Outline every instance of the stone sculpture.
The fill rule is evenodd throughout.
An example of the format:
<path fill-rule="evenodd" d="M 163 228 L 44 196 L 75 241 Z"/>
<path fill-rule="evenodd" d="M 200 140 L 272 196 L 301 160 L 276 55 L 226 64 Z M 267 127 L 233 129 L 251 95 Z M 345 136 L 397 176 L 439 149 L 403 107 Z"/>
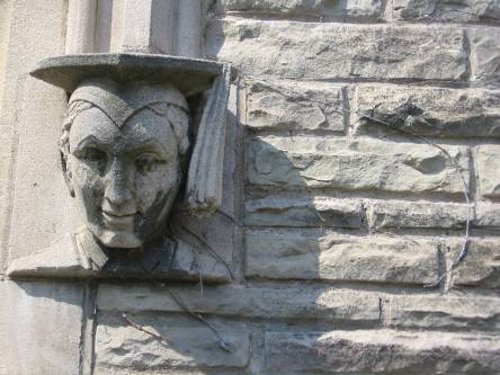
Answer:
<path fill-rule="evenodd" d="M 224 146 L 224 127 L 230 77 L 229 67 L 208 61 L 149 55 L 123 55 L 123 54 L 65 56 L 44 61 L 32 74 L 36 77 L 63 88 L 70 94 L 67 114 L 63 123 L 60 145 L 63 173 L 71 195 L 76 198 L 85 213 L 86 223 L 81 230 L 64 237 L 48 248 L 27 257 L 13 261 L 8 272 L 11 277 L 24 276 L 103 277 L 119 273 L 135 277 L 148 276 L 164 278 L 190 278 L 190 270 L 186 265 L 197 256 L 195 249 L 166 229 L 168 220 L 179 197 L 180 188 L 185 185 L 184 203 L 195 216 L 209 214 L 220 205 L 222 190 L 222 169 Z M 211 90 L 196 132 L 190 126 L 190 108 L 185 96 L 205 90 L 209 86 Z M 190 133 L 195 133 L 194 150 L 190 156 Z M 222 277 L 226 272 L 216 272 L 214 278 Z"/>

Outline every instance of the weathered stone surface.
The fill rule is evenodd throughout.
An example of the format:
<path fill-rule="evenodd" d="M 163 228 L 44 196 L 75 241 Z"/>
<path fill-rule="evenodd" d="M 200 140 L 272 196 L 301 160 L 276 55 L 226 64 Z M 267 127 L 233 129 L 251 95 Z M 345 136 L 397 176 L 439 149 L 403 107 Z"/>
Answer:
<path fill-rule="evenodd" d="M 247 126 L 253 130 L 316 130 L 320 129 L 341 132 L 345 131 L 345 112 L 342 88 L 328 84 L 316 83 L 286 83 L 282 81 L 275 85 L 264 82 L 253 83 L 248 89 L 247 104 Z"/>
<path fill-rule="evenodd" d="M 9 43 L 7 49 L 0 59 L 5 61 L 5 79 L 0 87 L 3 93 L 0 111 L 0 176 L 0 260 L 2 270 L 6 265 L 7 252 L 9 244 L 9 227 L 11 223 L 12 201 L 14 194 L 14 175 L 13 171 L 16 156 L 21 153 L 18 147 L 18 137 L 25 119 L 35 115 L 36 111 L 45 103 L 58 100 L 53 95 L 53 91 L 49 90 L 41 83 L 37 86 L 31 84 L 33 80 L 28 79 L 28 72 L 39 59 L 52 55 L 62 53 L 64 49 L 65 22 L 62 21 L 66 15 L 67 8 L 65 0 L 48 0 L 46 1 L 34 1 L 10 2 L 11 8 L 9 13 L 4 14 L 9 17 Z M 29 122 L 29 128 L 32 133 L 41 136 L 53 131 L 52 123 L 57 120 L 57 115 L 51 119 L 50 128 L 45 128 L 43 120 L 35 127 L 33 122 Z M 49 237 L 54 230 L 51 222 L 38 223 L 30 227 L 31 232 L 37 231 L 46 232 Z M 46 146 L 40 153 L 37 160 L 41 170 L 53 161 L 45 158 L 48 152 Z M 41 119 L 53 109 L 48 107 L 40 115 Z M 25 158 L 31 158 L 27 154 Z"/>
<path fill-rule="evenodd" d="M 476 165 L 478 176 L 478 184 L 480 193 L 483 197 L 492 198 L 500 198 L 500 145 L 480 145 L 476 152 Z"/>
<path fill-rule="evenodd" d="M 429 145 L 420 144 L 391 143 L 372 140 L 362 140 L 349 143 L 344 139 L 320 137 L 269 137 L 256 137 L 250 142 L 247 158 L 248 177 L 250 184 L 270 188 L 290 189 L 323 188 L 347 190 L 373 190 L 410 193 L 441 192 L 456 194 L 463 194 L 463 183 L 452 162 L 441 151 Z M 455 146 L 445 146 L 450 155 L 456 160 L 468 181 L 469 160 L 467 149 Z"/>
<path fill-rule="evenodd" d="M 473 208 L 469 209 L 466 205 L 450 203 L 422 202 L 388 201 L 371 201 L 366 203 L 368 222 L 372 230 L 376 230 L 390 228 L 394 229 L 403 228 L 432 228 L 455 229 L 464 228 L 468 217 L 472 221 L 474 217 L 474 212 Z"/>
<path fill-rule="evenodd" d="M 480 203 L 476 205 L 476 217 L 473 223 L 476 226 L 480 227 L 484 227 L 495 230 L 500 230 L 500 206 L 489 203 Z"/>
<path fill-rule="evenodd" d="M 453 273 L 453 285 L 461 286 L 463 285 L 480 286 L 490 288 L 500 288 L 500 242 L 496 239 L 478 239 L 474 238 L 471 242 L 468 248 L 467 255 Z M 459 239 L 453 240 L 447 240 L 450 250 L 447 254 L 449 264 L 456 260 L 462 248 L 463 241 Z"/>
<path fill-rule="evenodd" d="M 408 20 L 422 22 L 475 22 L 498 23 L 500 19 L 500 6 L 497 0 L 447 0 L 443 1 L 435 0 L 391 0 L 386 7 L 386 13 L 389 20 Z"/>
<path fill-rule="evenodd" d="M 479 329 L 493 331 L 500 329 L 500 299 L 496 297 L 487 297 L 468 295 L 457 296 L 448 294 L 440 295 L 423 295 L 392 295 L 383 297 L 384 323 L 390 326 L 412 328 L 416 327 L 425 328 L 444 328 Z"/>
<path fill-rule="evenodd" d="M 344 2 L 334 2 L 322 0 L 266 0 L 262 1 L 246 0 L 218 0 L 216 4 L 218 12 L 231 11 L 249 12 L 253 14 L 275 15 L 292 17 L 297 16 L 302 17 L 317 18 L 323 21 L 341 19 L 351 19 L 378 18 L 382 10 L 382 2 L 378 0 L 362 0 L 360 1 L 348 0 Z"/>
<path fill-rule="evenodd" d="M 290 282 L 285 285 L 271 285 L 261 286 L 257 285 L 239 286 L 205 286 L 202 294 L 198 286 L 169 287 L 170 293 L 163 288 L 157 288 L 142 286 L 104 284 L 100 286 L 98 296 L 98 306 L 101 311 L 146 311 L 183 312 L 181 308 L 171 297 L 170 292 L 189 309 L 198 313 L 214 314 L 235 317 L 264 318 L 323 319 L 329 321 L 348 321 L 350 325 L 356 322 L 373 322 L 379 320 L 379 300 L 377 294 L 358 290 L 354 291 L 325 286 L 305 285 L 301 283 Z"/>
<path fill-rule="evenodd" d="M 497 28 L 472 28 L 468 33 L 471 45 L 471 58 L 472 80 L 483 81 L 497 87 L 500 80 L 500 45 L 498 41 L 500 38 L 500 30 Z"/>
<path fill-rule="evenodd" d="M 220 21 L 212 21 L 207 31 L 206 49 L 209 57 L 231 62 L 247 75 L 254 76 L 269 75 L 295 79 L 312 79 L 365 78 L 389 80 L 394 79 L 433 79 L 437 80 L 462 79 L 466 73 L 466 54 L 463 47 L 464 37 L 463 32 L 455 28 L 429 27 L 397 27 L 357 25 L 342 26 L 334 24 L 304 23 L 281 21 L 263 21 L 227 19 Z"/>
<path fill-rule="evenodd" d="M 339 331 L 319 333 L 299 333 L 271 332 L 266 334 L 267 360 L 267 373 L 305 374 L 366 373 L 389 373 L 420 374 L 424 373 L 455 374 L 496 374 L 500 365 L 500 342 L 497 336 L 478 335 L 444 332 L 404 332 L 384 329 L 378 330 Z"/>
<path fill-rule="evenodd" d="M 457 90 L 437 88 L 397 87 L 386 86 L 380 87 L 369 87 L 363 86 L 356 89 L 355 104 L 358 112 L 355 118 L 357 131 L 364 133 L 377 131 L 401 133 L 398 129 L 428 136 L 465 137 L 500 137 L 500 92 L 485 90 Z M 379 123 L 365 115 L 382 121 L 392 126 Z"/>
<path fill-rule="evenodd" d="M 170 368 L 222 367 L 235 368 L 241 368 L 247 364 L 250 354 L 250 333 L 243 324 L 214 324 L 225 341 L 230 351 L 225 351 L 219 346 L 217 337 L 212 330 L 199 322 L 187 319 L 174 318 L 135 314 L 128 314 L 127 317 L 147 330 L 163 336 L 167 340 L 161 340 L 131 326 L 119 315 L 101 317 L 97 328 L 95 350 L 96 374 L 119 373 L 120 369 L 131 373 L 139 373 L 145 369 L 151 371 L 160 369 L 164 371 Z"/>
<path fill-rule="evenodd" d="M 247 277 L 277 279 L 316 279 L 423 284 L 435 281 L 438 274 L 437 241 L 430 240 L 394 238 L 378 236 L 362 237 L 343 236 L 318 230 L 284 231 L 246 231 Z"/>
<path fill-rule="evenodd" d="M 2 349 L 0 356 L 0 374 L 18 374 L 22 375 L 37 374 L 75 374 L 79 373 L 80 340 L 82 317 L 83 287 L 76 284 L 29 282 L 14 283 L 9 281 L 0 281 L 0 293 L 2 300 L 0 307 L 0 345 Z"/>
<path fill-rule="evenodd" d="M 316 196 L 315 197 L 298 199 L 288 198 L 279 198 L 271 197 L 249 201 L 245 205 L 245 225 L 287 227 L 287 226 L 310 227 L 318 226 L 348 228 L 352 229 L 363 227 L 364 217 L 364 211 L 360 202 L 345 201 L 338 199 L 326 197 Z"/>

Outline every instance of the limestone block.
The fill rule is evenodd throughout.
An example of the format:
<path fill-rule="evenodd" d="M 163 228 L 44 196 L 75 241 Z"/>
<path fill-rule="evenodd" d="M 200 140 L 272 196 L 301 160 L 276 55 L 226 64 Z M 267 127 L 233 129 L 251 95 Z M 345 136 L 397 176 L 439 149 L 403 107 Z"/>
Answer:
<path fill-rule="evenodd" d="M 63 374 L 75 374 L 79 372 L 80 341 L 82 317 L 83 289 L 82 285 L 72 284 L 29 282 L 14 283 L 7 281 L 0 281 L 0 293 L 2 300 L 0 307 L 0 345 L 2 349 L 0 356 L 0 374 L 4 375 L 11 374 L 25 375 L 38 374 L 42 375 Z"/>
<path fill-rule="evenodd" d="M 500 329 L 500 299 L 497 297 L 488 297 L 469 295 L 455 295 L 451 294 L 439 295 L 408 295 L 392 295 L 383 297 L 384 301 L 383 308 L 386 319 L 385 323 L 391 326 L 412 328 L 416 327 L 429 329 L 435 328 L 485 329 L 491 331 Z"/>
<path fill-rule="evenodd" d="M 338 199 L 326 197 L 317 196 L 309 198 L 283 198 L 271 197 L 253 200 L 245 202 L 245 225 L 286 227 L 288 226 L 309 227 L 318 226 L 348 228 L 354 229 L 363 227 L 364 215 L 364 211 L 360 202 L 345 201 Z"/>
<path fill-rule="evenodd" d="M 250 184 L 269 189 L 289 189 L 324 188 L 346 190 L 382 191 L 411 193 L 436 192 L 454 194 L 463 194 L 463 183 L 452 162 L 442 152 L 430 145 L 418 144 L 392 143 L 372 140 L 362 140 L 350 143 L 338 138 L 316 137 L 282 137 L 269 136 L 253 138 L 249 145 L 247 156 L 248 179 Z M 455 159 L 468 182 L 469 158 L 466 148 L 454 146 L 445 146 L 450 155 Z"/>
<path fill-rule="evenodd" d="M 443 1 L 433 0 L 391 0 L 386 7 L 386 14 L 388 19 L 392 21 L 397 20 L 405 20 L 423 22 L 471 22 L 498 23 L 500 20 L 500 4 L 495 0 L 447 0 Z"/>
<path fill-rule="evenodd" d="M 209 22 L 206 38 L 206 51 L 208 56 L 233 63 L 246 76 L 274 76 L 293 79 L 315 79 L 320 80 L 350 78 L 363 79 L 424 79 L 451 80 L 463 78 L 467 72 L 466 65 L 467 56 L 464 50 L 464 33 L 456 28 L 410 26 L 406 27 L 384 26 L 348 25 L 278 21 L 262 21 L 226 19 Z"/>
<path fill-rule="evenodd" d="M 498 82 L 500 82 L 500 45 L 498 41 L 500 38 L 500 30 L 496 28 L 474 28 L 469 30 L 468 34 L 471 45 L 471 63 L 472 75 L 471 79 L 475 81 L 484 81 L 498 88 Z"/>
<path fill-rule="evenodd" d="M 128 314 L 127 317 L 147 330 L 166 337 L 163 341 L 126 323 L 119 314 L 100 317 L 96 333 L 95 352 L 96 374 L 120 374 L 125 371 L 129 374 L 140 374 L 146 367 L 149 371 L 176 368 L 241 368 L 247 365 L 250 354 L 250 332 L 243 324 L 214 323 L 231 351 L 222 350 L 213 331 L 196 320 L 161 316 L 156 316 L 137 314 Z"/>
<path fill-rule="evenodd" d="M 247 126 L 253 130 L 329 130 L 342 133 L 345 129 L 344 97 L 341 87 L 318 83 L 286 83 L 282 81 L 277 85 L 261 82 L 254 83 L 248 88 L 247 103 Z"/>
<path fill-rule="evenodd" d="M 459 286 L 465 285 L 480 286 L 488 288 L 500 288 L 500 241 L 493 239 L 475 239 L 472 240 L 465 258 L 455 270 L 453 274 L 453 284 Z M 453 240 L 451 239 L 447 241 L 449 250 L 447 254 L 449 264 L 456 259 L 462 247 L 462 241 L 459 239 Z"/>
<path fill-rule="evenodd" d="M 302 17 L 317 18 L 323 21 L 341 19 L 354 19 L 377 18 L 380 16 L 382 9 L 382 2 L 377 0 L 373 1 L 369 0 L 360 0 L 362 1 L 349 0 L 342 2 L 335 2 L 324 0 L 266 0 L 262 1 L 246 0 L 218 0 L 216 5 L 219 12 L 228 11 L 236 11 L 261 14 L 285 16 L 291 17 L 295 16 Z"/>
<path fill-rule="evenodd" d="M 474 225 L 480 227 L 484 227 L 496 230 L 500 230 L 500 206 L 489 203 L 480 203 L 476 205 L 476 218 L 474 221 Z"/>
<path fill-rule="evenodd" d="M 474 210 L 462 204 L 447 203 L 425 202 L 389 201 L 373 201 L 366 203 L 368 222 L 373 231 L 390 228 L 394 229 L 403 228 L 430 228 L 457 229 L 464 228 L 469 214 L 471 222 L 474 218 Z"/>
<path fill-rule="evenodd" d="M 202 294 L 199 287 L 195 286 L 169 287 L 170 292 L 187 307 L 191 310 L 198 313 L 221 315 L 232 317 L 301 319 L 346 322 L 353 324 L 367 322 L 378 322 L 380 313 L 378 295 L 367 291 L 342 289 L 324 285 L 308 285 L 301 282 L 289 282 L 283 285 L 256 285 L 240 286 L 236 285 L 218 286 L 205 286 Z M 99 287 L 98 298 L 98 306 L 101 311 L 114 311 L 183 312 L 181 308 L 172 298 L 167 290 L 148 286 L 104 284 Z"/>
<path fill-rule="evenodd" d="M 424 284 L 436 281 L 438 273 L 437 241 L 421 239 L 376 236 L 364 237 L 344 236 L 319 230 L 288 230 L 276 231 L 250 230 L 246 235 L 247 268 L 246 273 L 248 277 L 274 279 L 316 279 L 397 283 Z"/>
<path fill-rule="evenodd" d="M 355 100 L 357 112 L 355 122 L 356 130 L 363 133 L 384 132 L 393 132 L 401 134 L 397 129 L 405 130 L 425 136 L 467 137 L 500 137 L 500 92 L 494 91 L 469 89 L 465 90 L 434 88 L 405 88 L 385 86 L 381 87 L 360 86 L 356 91 Z M 390 124 L 395 129 L 363 116 L 369 116 Z"/>
<path fill-rule="evenodd" d="M 0 53 L 5 62 L 5 79 L 0 87 L 3 94 L 0 111 L 0 178 L 0 253 L 1 269 L 6 265 L 9 229 L 11 222 L 12 199 L 14 195 L 14 182 L 15 158 L 18 153 L 18 138 L 20 130 L 20 125 L 26 115 L 40 106 L 44 100 L 55 100 L 50 90 L 44 91 L 43 85 L 26 87 L 28 73 L 39 60 L 45 57 L 61 54 L 64 50 L 65 20 L 67 10 L 66 1 L 60 0 L 50 0 L 42 1 L 31 0 L 11 2 L 10 12 L 1 15 L 9 15 L 10 22 L 8 47 L 5 53 Z M 30 124 L 30 130 L 39 133 L 49 132 L 51 129 L 42 129 Z M 37 157 L 44 164 L 52 161 L 42 160 L 46 153 Z M 51 106 L 43 110 L 45 114 L 49 113 Z M 38 230 L 37 226 L 33 227 L 32 232 Z M 48 229 L 49 235 L 52 229 Z M 44 227 L 42 231 L 48 230 Z"/>
<path fill-rule="evenodd" d="M 500 365 L 500 343 L 497 336 L 467 334 L 446 332 L 408 332 L 383 329 L 379 330 L 362 330 L 304 333 L 270 332 L 266 334 L 267 360 L 267 373 L 305 374 L 366 373 L 409 373 L 470 374 L 496 374 Z"/>
<path fill-rule="evenodd" d="M 478 147 L 476 154 L 476 165 L 478 176 L 478 185 L 481 196 L 489 198 L 500 198 L 500 145 L 482 145 Z"/>

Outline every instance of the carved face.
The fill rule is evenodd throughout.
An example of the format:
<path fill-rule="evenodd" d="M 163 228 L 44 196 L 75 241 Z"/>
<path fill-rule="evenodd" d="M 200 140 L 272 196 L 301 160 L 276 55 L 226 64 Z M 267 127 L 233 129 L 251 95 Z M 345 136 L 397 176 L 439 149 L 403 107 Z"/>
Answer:
<path fill-rule="evenodd" d="M 159 115 L 147 108 L 140 110 L 129 118 L 121 128 L 117 127 L 101 109 L 93 107 L 78 114 L 71 127 L 69 142 L 68 178 L 77 198 L 85 209 L 88 228 L 101 243 L 108 247 L 117 248 L 135 248 L 141 246 L 160 232 L 176 197 L 181 180 L 178 145 L 173 131 L 167 118 Z"/>

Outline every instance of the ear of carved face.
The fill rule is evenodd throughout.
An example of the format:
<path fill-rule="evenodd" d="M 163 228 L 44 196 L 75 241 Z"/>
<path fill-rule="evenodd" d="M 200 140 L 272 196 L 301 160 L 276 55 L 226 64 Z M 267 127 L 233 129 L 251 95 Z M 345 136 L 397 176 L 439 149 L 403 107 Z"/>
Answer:
<path fill-rule="evenodd" d="M 72 123 L 69 139 L 69 147 L 70 153 L 67 161 L 65 175 L 69 188 L 74 190 L 75 196 L 85 209 L 88 228 L 101 243 L 110 248 L 137 248 L 161 233 L 177 194 L 182 178 L 182 172 L 179 165 L 179 152 L 176 136 L 166 116 L 161 116 L 146 108 L 139 111 L 129 118 L 121 128 L 117 127 L 101 109 L 93 107 L 79 114 Z"/>

